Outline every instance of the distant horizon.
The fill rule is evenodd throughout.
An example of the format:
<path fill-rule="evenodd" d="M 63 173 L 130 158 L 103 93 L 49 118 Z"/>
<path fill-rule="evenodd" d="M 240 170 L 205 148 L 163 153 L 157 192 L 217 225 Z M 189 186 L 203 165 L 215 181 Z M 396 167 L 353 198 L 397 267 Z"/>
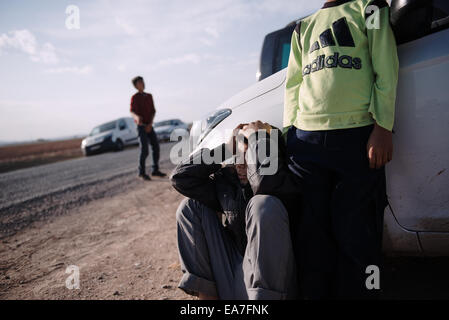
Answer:
<path fill-rule="evenodd" d="M 40 140 L 45 141 L 60 141 L 74 139 L 79 138 L 83 138 L 88 136 L 90 131 L 86 133 L 77 133 L 64 136 L 60 136 L 45 138 L 37 138 L 30 140 L 0 140 L 0 146 L 16 144 L 24 144 L 28 143 L 39 142 Z M 179 119 L 182 121 L 186 123 L 186 124 L 190 124 L 194 121 L 184 121 L 183 119 Z M 175 118 L 166 118 L 168 119 L 164 119 L 160 120 L 160 121 L 164 121 L 173 119 L 177 119 Z M 109 121 L 113 121 L 115 119 L 111 119 L 97 125 L 100 125 Z M 159 122 L 159 121 L 155 121 L 155 123 Z M 122 117 L 117 118 L 118 119 Z M 94 128 L 93 126 L 92 129 Z"/>
<path fill-rule="evenodd" d="M 31 140 L 24 140 L 10 141 L 0 140 L 0 146 L 17 145 L 32 143 L 38 142 L 55 141 L 62 141 L 86 137 L 89 134 L 75 134 L 73 135 L 61 137 L 47 138 L 39 138 Z"/>

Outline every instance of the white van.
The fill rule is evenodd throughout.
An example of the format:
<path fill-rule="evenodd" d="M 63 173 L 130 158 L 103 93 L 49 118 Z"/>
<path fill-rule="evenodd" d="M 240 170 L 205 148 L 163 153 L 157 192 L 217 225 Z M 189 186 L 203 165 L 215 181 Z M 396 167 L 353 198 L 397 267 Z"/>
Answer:
<path fill-rule="evenodd" d="M 81 148 L 85 156 L 88 156 L 95 153 L 112 150 L 121 151 L 125 146 L 139 143 L 138 140 L 137 127 L 132 118 L 128 117 L 129 118 L 122 118 L 102 124 L 94 128 L 89 135 L 83 141 L 82 139 Z"/>

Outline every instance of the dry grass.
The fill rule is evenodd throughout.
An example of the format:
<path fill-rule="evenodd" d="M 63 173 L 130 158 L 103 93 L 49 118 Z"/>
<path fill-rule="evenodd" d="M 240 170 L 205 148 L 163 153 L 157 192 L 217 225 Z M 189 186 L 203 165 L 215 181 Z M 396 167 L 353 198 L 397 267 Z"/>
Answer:
<path fill-rule="evenodd" d="M 80 147 L 82 138 L 77 139 L 58 141 L 39 142 L 20 145 L 16 145 L 0 147 L 0 173 L 11 171 L 43 164 L 55 162 L 72 158 L 81 157 L 82 153 Z"/>

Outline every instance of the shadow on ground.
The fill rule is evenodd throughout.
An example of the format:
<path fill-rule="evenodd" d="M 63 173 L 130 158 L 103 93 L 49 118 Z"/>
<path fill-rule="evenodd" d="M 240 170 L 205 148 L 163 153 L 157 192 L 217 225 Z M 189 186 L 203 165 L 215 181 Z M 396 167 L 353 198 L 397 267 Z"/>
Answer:
<path fill-rule="evenodd" d="M 384 267 L 383 279 L 381 279 L 382 293 L 382 299 L 449 299 L 449 257 L 433 258 L 428 257 L 416 258 L 385 258 Z"/>

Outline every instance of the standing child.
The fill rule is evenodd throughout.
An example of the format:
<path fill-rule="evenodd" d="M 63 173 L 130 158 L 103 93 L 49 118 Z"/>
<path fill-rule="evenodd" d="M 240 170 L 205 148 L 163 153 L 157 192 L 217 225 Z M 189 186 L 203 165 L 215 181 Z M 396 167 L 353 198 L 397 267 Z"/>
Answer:
<path fill-rule="evenodd" d="M 132 96 L 130 111 L 137 125 L 140 146 L 139 167 L 139 178 L 145 180 L 152 180 L 146 173 L 146 167 L 145 163 L 149 153 L 148 143 L 151 143 L 153 156 L 152 175 L 162 177 L 167 175 L 159 170 L 159 145 L 156 134 L 153 127 L 153 122 L 155 114 L 155 109 L 152 95 L 145 92 L 144 93 L 145 85 L 143 78 L 139 76 L 131 80 L 138 92 Z"/>
<path fill-rule="evenodd" d="M 320 10 L 300 22 L 293 33 L 291 51 L 287 75 L 284 112 L 284 130 L 287 134 L 287 145 L 291 170 L 301 177 L 304 183 L 301 227 L 300 232 L 302 252 L 299 262 L 303 295 L 309 299 L 344 298 L 368 298 L 379 290 L 369 290 L 366 285 L 367 267 L 373 265 L 379 267 L 381 255 L 383 214 L 386 205 L 385 174 L 384 167 L 392 158 L 392 134 L 398 74 L 398 60 L 395 39 L 389 23 L 389 6 L 384 0 L 335 0 L 326 2 Z"/>

